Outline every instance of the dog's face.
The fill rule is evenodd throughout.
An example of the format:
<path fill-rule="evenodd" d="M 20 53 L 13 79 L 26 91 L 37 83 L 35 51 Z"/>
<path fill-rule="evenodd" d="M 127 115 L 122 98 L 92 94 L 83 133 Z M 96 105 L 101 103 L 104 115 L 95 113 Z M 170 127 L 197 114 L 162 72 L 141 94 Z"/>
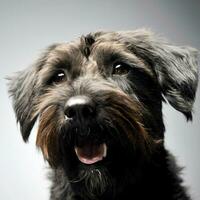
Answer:
<path fill-rule="evenodd" d="M 192 116 L 191 112 L 197 85 L 197 53 L 195 49 L 183 47 L 177 47 L 169 44 L 163 40 L 154 36 L 151 32 L 144 30 L 138 30 L 127 32 L 99 32 L 88 35 L 70 43 L 55 44 L 48 48 L 36 63 L 31 67 L 17 74 L 10 82 L 10 92 L 12 96 L 17 119 L 20 124 L 23 138 L 26 142 L 37 117 L 39 121 L 37 140 L 37 146 L 41 148 L 45 158 L 53 168 L 63 167 L 69 180 L 80 193 L 86 193 L 90 198 L 108 193 L 114 189 L 119 177 L 126 179 L 129 175 L 130 170 L 134 172 L 142 162 L 146 162 L 156 148 L 162 144 L 164 129 L 162 118 L 162 101 L 165 97 L 173 107 L 184 114 L 190 120 Z"/>

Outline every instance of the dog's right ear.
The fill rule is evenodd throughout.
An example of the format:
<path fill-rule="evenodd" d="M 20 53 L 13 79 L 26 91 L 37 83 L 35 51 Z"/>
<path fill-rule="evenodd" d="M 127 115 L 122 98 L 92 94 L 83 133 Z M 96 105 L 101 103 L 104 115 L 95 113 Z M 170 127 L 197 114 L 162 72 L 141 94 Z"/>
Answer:
<path fill-rule="evenodd" d="M 17 121 L 20 125 L 20 130 L 24 141 L 26 142 L 28 139 L 31 131 L 37 118 L 38 117 L 34 115 L 34 108 L 38 99 L 40 88 L 38 84 L 38 73 L 43 66 L 44 66 L 47 59 L 49 52 L 56 46 L 54 45 L 53 45 L 47 49 L 42 55 L 33 65 L 26 69 L 18 72 L 14 74 L 14 75 L 7 78 L 8 80 L 9 93 L 12 99 L 13 106 L 15 113 Z"/>
<path fill-rule="evenodd" d="M 34 67 L 32 67 L 26 69 L 22 71 L 17 72 L 14 76 L 8 78 L 9 80 L 9 93 L 12 99 L 13 106 L 15 113 L 17 121 L 18 123 L 19 121 L 21 133 L 24 140 L 25 141 L 27 141 L 33 126 L 36 120 L 36 117 L 32 118 L 33 111 L 35 99 L 37 98 L 36 95 L 36 91 L 37 73 Z"/>

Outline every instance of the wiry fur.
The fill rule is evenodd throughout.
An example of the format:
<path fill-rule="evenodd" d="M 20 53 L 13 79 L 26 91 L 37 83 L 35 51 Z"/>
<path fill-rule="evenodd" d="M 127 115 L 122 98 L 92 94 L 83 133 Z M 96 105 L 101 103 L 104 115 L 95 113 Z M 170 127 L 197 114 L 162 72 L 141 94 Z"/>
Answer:
<path fill-rule="evenodd" d="M 148 199 L 161 200 L 189 200 L 190 198 L 182 185 L 182 181 L 179 175 L 179 169 L 176 165 L 174 159 L 166 149 L 163 142 L 165 129 L 162 118 L 162 102 L 164 98 L 177 110 L 183 113 L 188 120 L 192 120 L 192 108 L 198 81 L 197 50 L 190 47 L 181 47 L 173 45 L 149 31 L 143 29 L 134 31 L 110 32 L 99 32 L 93 33 L 69 43 L 56 44 L 49 47 L 34 65 L 10 78 L 9 87 L 9 92 L 12 98 L 17 120 L 20 124 L 23 140 L 27 141 L 35 121 L 39 117 L 39 125 L 37 139 L 37 146 L 42 150 L 44 157 L 49 163 L 52 169 L 52 176 L 51 200 L 103 199 L 116 200 L 127 199 L 144 200 Z M 82 146 L 88 144 L 99 144 L 106 143 L 108 150 L 106 159 L 91 165 L 85 165 L 78 160 L 74 150 L 74 146 Z M 71 97 L 82 96 L 89 98 L 94 109 L 87 117 L 82 116 L 75 120 L 66 119 L 66 106 Z M 122 63 L 129 67 L 129 71 L 121 76 L 112 73 L 115 63 Z M 65 79 L 57 83 L 52 81 L 60 69 L 66 75 Z"/>

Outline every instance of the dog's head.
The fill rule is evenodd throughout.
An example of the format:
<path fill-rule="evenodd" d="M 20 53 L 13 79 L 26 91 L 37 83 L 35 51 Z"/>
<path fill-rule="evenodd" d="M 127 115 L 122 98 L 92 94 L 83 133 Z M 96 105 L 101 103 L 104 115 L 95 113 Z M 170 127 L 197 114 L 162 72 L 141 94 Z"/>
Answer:
<path fill-rule="evenodd" d="M 37 139 L 37 144 L 41 149 L 46 160 L 55 168 L 60 166 L 64 167 L 70 181 L 75 184 L 83 184 L 85 187 L 78 187 L 81 192 L 86 189 L 88 196 L 101 195 L 109 190 L 117 181 L 117 177 L 125 178 L 123 173 L 118 172 L 130 169 L 136 169 L 141 162 L 145 162 L 163 139 L 164 127 L 162 119 L 162 102 L 165 98 L 175 109 L 183 113 L 188 120 L 192 119 L 192 108 L 195 97 L 198 76 L 197 61 L 197 52 L 194 48 L 174 46 L 146 30 L 137 30 L 124 32 L 99 32 L 82 37 L 74 42 L 57 44 L 50 46 L 32 67 L 18 73 L 11 78 L 9 91 L 12 97 L 17 120 L 20 124 L 23 139 L 27 141 L 35 121 L 39 117 L 39 125 Z"/>

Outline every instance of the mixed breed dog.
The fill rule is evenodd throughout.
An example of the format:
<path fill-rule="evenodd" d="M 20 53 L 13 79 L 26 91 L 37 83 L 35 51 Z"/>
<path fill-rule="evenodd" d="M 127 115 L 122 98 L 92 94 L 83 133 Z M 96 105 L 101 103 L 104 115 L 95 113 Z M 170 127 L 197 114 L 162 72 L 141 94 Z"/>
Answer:
<path fill-rule="evenodd" d="M 127 199 L 142 200 L 152 199 L 157 200 L 189 200 L 190 198 L 179 175 L 180 169 L 177 165 L 174 158 L 165 147 L 164 142 L 165 127 L 163 123 L 162 112 L 162 102 L 169 102 L 175 109 L 184 114 L 188 121 L 192 119 L 192 110 L 198 81 L 197 50 L 191 47 L 175 46 L 169 43 L 164 39 L 145 29 L 135 30 L 135 31 L 101 32 L 91 33 L 72 42 L 56 44 L 49 47 L 32 66 L 10 77 L 9 86 L 9 92 L 12 98 L 17 121 L 19 122 L 23 139 L 27 142 L 31 130 L 38 118 L 39 123 L 36 144 L 41 150 L 45 160 L 47 160 L 52 170 L 51 177 L 52 182 L 50 200 L 123 200 Z"/>

